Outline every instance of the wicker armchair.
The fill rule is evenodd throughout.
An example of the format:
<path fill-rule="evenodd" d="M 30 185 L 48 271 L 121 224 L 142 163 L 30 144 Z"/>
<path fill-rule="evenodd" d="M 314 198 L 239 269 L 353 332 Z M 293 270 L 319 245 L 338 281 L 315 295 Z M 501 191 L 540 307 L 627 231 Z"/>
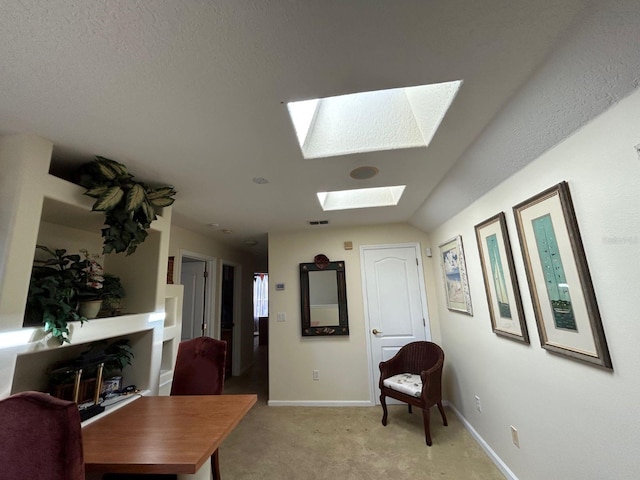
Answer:
<path fill-rule="evenodd" d="M 410 343 L 401 348 L 394 357 L 387 361 L 379 363 L 380 373 L 379 387 L 381 392 L 380 399 L 383 410 L 382 425 L 387 426 L 388 411 L 385 398 L 390 397 L 408 404 L 410 414 L 413 406 L 422 408 L 426 443 L 430 447 L 432 443 L 430 432 L 430 408 L 436 404 L 441 414 L 444 426 L 448 425 L 445 413 L 442 405 L 441 386 L 441 380 L 444 357 L 444 352 L 436 343 L 420 341 Z"/>

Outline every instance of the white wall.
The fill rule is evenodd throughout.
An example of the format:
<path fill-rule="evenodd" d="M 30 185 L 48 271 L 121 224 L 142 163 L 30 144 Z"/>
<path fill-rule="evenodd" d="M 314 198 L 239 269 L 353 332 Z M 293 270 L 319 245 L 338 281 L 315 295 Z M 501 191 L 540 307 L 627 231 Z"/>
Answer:
<path fill-rule="evenodd" d="M 367 404 L 371 402 L 365 326 L 361 279 L 360 246 L 397 243 L 420 242 L 422 252 L 430 245 L 428 235 L 413 227 L 405 224 L 355 228 L 329 228 L 319 227 L 303 232 L 270 233 L 269 241 L 269 405 L 288 404 L 316 404 L 320 405 L 341 404 Z M 312 262 L 315 255 L 320 253 L 327 255 L 331 261 L 345 260 L 345 269 L 350 336 L 334 337 L 301 337 L 299 264 Z M 430 258 L 423 256 L 428 301 L 432 296 L 435 288 Z M 432 336 L 437 343 L 440 336 L 437 324 L 431 321 Z M 276 322 L 278 311 L 286 314 L 286 322 Z M 344 250 L 344 241 L 353 241 L 353 250 Z M 312 372 L 317 369 L 320 373 L 320 381 L 313 381 Z M 285 283 L 285 291 L 275 291 L 276 283 Z M 431 318 L 436 307 L 429 303 L 429 312 Z"/>
<path fill-rule="evenodd" d="M 169 247 L 169 256 L 174 256 L 177 260 L 179 250 L 216 258 L 217 277 L 215 281 L 216 295 L 212 315 L 217 317 L 219 313 L 219 300 L 221 280 L 221 264 L 223 260 L 232 263 L 241 267 L 240 318 L 236 320 L 236 326 L 234 330 L 234 335 L 240 334 L 240 360 L 239 371 L 243 372 L 253 364 L 253 273 L 264 270 L 262 266 L 253 255 L 240 251 L 222 243 L 172 224 Z M 174 283 L 179 283 L 179 279 L 175 278 L 177 270 L 174 266 Z"/>
<path fill-rule="evenodd" d="M 473 318 L 446 310 L 442 282 L 438 281 L 437 292 L 442 341 L 447 357 L 444 377 L 447 397 L 520 480 L 561 479 L 569 480 L 636 479 L 639 471 L 640 429 L 640 356 L 639 352 L 640 326 L 637 303 L 640 271 L 640 161 L 633 145 L 640 144 L 638 117 L 640 110 L 640 92 L 636 92 L 482 197 L 466 209 L 430 233 L 433 243 L 438 244 L 458 234 L 463 236 L 474 314 Z M 514 205 L 563 180 L 568 181 L 614 368 L 612 372 L 552 354 L 541 349 L 512 211 Z M 499 337 L 492 333 L 473 226 L 499 212 L 506 214 L 531 344 L 527 346 Z M 511 443 L 510 424 L 518 428 L 521 449 Z M 474 395 L 481 397 L 482 413 L 476 412 Z M 432 274 L 441 279 L 440 267 L 434 261 Z"/>

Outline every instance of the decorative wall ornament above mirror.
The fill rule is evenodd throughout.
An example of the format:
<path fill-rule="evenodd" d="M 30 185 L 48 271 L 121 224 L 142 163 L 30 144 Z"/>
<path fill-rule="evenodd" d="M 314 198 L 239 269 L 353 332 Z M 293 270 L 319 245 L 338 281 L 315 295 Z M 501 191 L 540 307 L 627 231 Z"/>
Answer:
<path fill-rule="evenodd" d="M 302 336 L 349 335 L 345 272 L 345 261 L 331 262 L 324 254 L 318 254 L 314 259 L 314 263 L 300 263 L 300 279 Z"/>

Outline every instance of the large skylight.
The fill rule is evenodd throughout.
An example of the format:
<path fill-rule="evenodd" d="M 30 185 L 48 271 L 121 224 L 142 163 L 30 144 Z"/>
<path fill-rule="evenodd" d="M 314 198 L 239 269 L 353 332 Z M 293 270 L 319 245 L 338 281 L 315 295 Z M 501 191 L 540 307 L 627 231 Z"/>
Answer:
<path fill-rule="evenodd" d="M 299 143 L 303 145 L 307 137 L 309 130 L 314 119 L 319 101 L 318 99 L 309 100 L 289 103 L 288 107 L 292 120 L 294 124 Z"/>
<path fill-rule="evenodd" d="M 404 191 L 405 185 L 400 186 L 382 187 L 326 192 L 318 192 L 317 196 L 324 212 L 325 211 L 364 208 L 372 207 L 393 206 L 397 205 Z"/>
<path fill-rule="evenodd" d="M 304 158 L 318 158 L 357 153 L 405 148 L 427 147 L 432 139 L 463 81 L 453 81 L 444 83 L 359 93 L 288 103 L 288 108 Z"/>

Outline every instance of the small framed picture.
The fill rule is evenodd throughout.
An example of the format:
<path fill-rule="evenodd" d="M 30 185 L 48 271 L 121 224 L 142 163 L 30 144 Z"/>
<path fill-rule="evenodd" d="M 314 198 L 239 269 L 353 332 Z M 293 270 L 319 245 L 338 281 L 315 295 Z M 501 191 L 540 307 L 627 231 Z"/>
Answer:
<path fill-rule="evenodd" d="M 122 376 L 115 376 L 105 380 L 102 385 L 101 394 L 109 394 L 121 389 L 122 383 Z"/>
<path fill-rule="evenodd" d="M 476 237 L 479 251 L 492 328 L 497 335 L 524 343 L 529 344 L 529 337 L 524 315 L 517 278 L 515 274 L 513 257 L 504 212 L 500 213 L 475 226 Z"/>
<path fill-rule="evenodd" d="M 613 369 L 604 331 L 568 185 L 562 182 L 513 207 L 536 319 L 542 347 L 552 352 L 608 369 Z"/>
<path fill-rule="evenodd" d="M 462 237 L 459 235 L 439 245 L 441 266 L 442 266 L 447 307 L 450 310 L 473 316 L 464 256 L 462 241 Z"/>

